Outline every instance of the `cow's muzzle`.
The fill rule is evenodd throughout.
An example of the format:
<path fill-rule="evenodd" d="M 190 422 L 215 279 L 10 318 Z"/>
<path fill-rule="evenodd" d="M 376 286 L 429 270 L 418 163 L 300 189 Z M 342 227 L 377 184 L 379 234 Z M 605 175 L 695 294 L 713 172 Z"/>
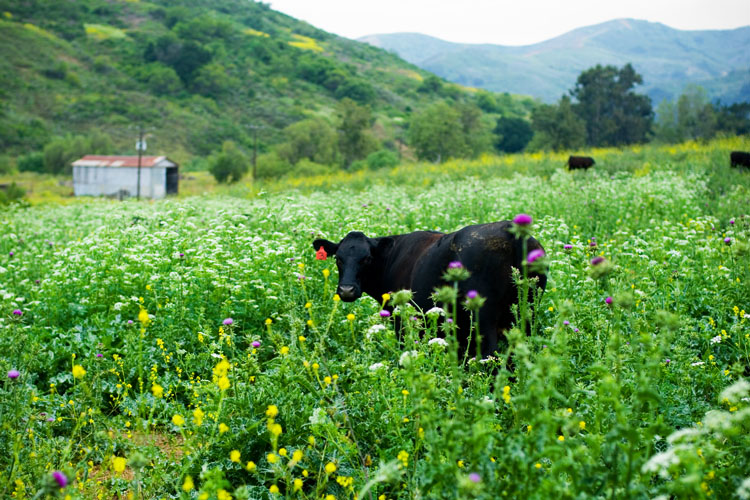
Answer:
<path fill-rule="evenodd" d="M 343 301 L 348 302 L 352 302 L 358 299 L 361 295 L 361 290 L 357 287 L 353 285 L 339 285 L 337 291 L 338 294 Z"/>

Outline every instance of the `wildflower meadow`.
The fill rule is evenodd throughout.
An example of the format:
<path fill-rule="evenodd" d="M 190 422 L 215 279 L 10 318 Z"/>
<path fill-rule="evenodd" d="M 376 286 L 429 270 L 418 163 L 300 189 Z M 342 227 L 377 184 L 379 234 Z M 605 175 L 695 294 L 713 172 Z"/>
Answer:
<path fill-rule="evenodd" d="M 589 171 L 567 172 L 561 155 L 520 155 L 331 177 L 319 176 L 235 192 L 151 202 L 91 200 L 60 205 L 10 206 L 0 216 L 0 498 L 346 499 L 581 498 L 750 498 L 750 173 L 728 167 L 728 151 L 750 148 L 746 138 L 701 144 L 595 151 L 597 165 Z M 344 304 L 335 294 L 338 273 L 332 258 L 317 258 L 311 243 L 318 236 L 337 241 L 352 229 L 374 237 L 420 230 L 453 231 L 470 224 L 530 215 L 529 231 L 546 249 L 529 260 L 548 267 L 548 283 L 533 316 L 522 307 L 517 315 L 530 323 L 530 334 L 512 328 L 496 359 L 460 356 L 453 332 L 442 319 L 461 307 L 474 308 L 481 297 L 458 299 L 446 293 L 430 311 L 415 310 L 404 291 Z M 404 327 L 400 339 L 395 330 L 396 316 Z M 394 314 L 382 314 L 386 304 L 395 305 Z"/>

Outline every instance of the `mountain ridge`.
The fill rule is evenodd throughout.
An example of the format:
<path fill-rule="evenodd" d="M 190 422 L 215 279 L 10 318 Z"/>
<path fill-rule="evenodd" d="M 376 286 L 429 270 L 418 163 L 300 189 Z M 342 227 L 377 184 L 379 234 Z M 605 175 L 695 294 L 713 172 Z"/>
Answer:
<path fill-rule="evenodd" d="M 596 64 L 621 66 L 629 61 L 644 78 L 643 91 L 650 95 L 656 105 L 661 99 L 677 97 L 685 83 L 695 83 L 705 87 L 710 97 L 730 103 L 750 99 L 750 40 L 750 26 L 726 30 L 677 30 L 661 23 L 622 18 L 575 29 L 562 35 L 534 44 L 515 46 L 456 43 L 416 33 L 376 34 L 362 37 L 357 40 L 394 52 L 409 62 L 456 83 L 494 91 L 530 95 L 548 102 L 556 100 L 574 85 L 577 74 Z"/>

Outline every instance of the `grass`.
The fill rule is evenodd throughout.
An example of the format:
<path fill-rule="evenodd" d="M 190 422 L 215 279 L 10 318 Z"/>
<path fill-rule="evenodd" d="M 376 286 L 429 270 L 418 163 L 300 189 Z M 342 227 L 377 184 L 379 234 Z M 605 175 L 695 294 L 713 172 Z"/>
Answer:
<path fill-rule="evenodd" d="M 68 495 L 72 498 L 132 496 L 139 498 L 522 498 L 724 498 L 748 495 L 750 332 L 748 175 L 727 166 L 728 150 L 749 148 L 745 138 L 710 143 L 594 152 L 598 165 L 589 172 L 564 172 L 562 155 L 526 155 L 286 181 L 260 186 L 217 187 L 213 194 L 139 203 L 92 200 L 11 208 L 0 213 L 0 373 L 18 370 L 18 378 L 3 377 L 0 389 L 0 496 Z M 432 339 L 445 335 L 436 316 L 399 306 L 408 328 L 402 343 L 395 336 L 392 319 L 380 317 L 381 301 L 364 298 L 349 305 L 335 300 L 336 268 L 331 261 L 316 261 L 310 241 L 319 236 L 335 240 L 356 229 L 375 236 L 425 229 L 451 231 L 470 224 L 511 218 L 522 211 L 534 216 L 533 234 L 546 248 L 550 279 L 530 337 L 511 330 L 498 360 L 459 362 L 450 331 L 445 345 Z M 62 493 L 51 472 L 58 470 L 69 479 Z M 513 355 L 516 369 L 509 374 L 503 358 Z M 594 256 L 605 257 L 604 265 L 591 265 Z M 449 301 L 444 310 L 462 306 Z"/>

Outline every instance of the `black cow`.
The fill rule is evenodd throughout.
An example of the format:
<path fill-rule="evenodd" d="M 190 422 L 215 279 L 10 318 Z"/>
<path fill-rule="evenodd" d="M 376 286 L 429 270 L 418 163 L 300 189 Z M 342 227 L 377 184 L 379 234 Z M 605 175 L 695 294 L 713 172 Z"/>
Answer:
<path fill-rule="evenodd" d="M 595 160 L 591 157 L 585 156 L 569 156 L 567 165 L 569 170 L 580 169 L 587 169 L 591 167 L 595 164 Z"/>
<path fill-rule="evenodd" d="M 315 250 L 323 248 L 328 255 L 335 255 L 339 274 L 337 293 L 346 302 L 354 301 L 365 293 L 380 301 L 383 293 L 407 289 L 413 292 L 413 303 L 424 311 L 434 306 L 431 295 L 435 288 L 444 284 L 441 278 L 451 262 L 459 261 L 471 273 L 469 278 L 459 284 L 460 299 L 470 290 L 475 290 L 487 300 L 479 312 L 482 358 L 491 355 L 497 351 L 499 341 L 504 338 L 504 332 L 514 323 L 510 305 L 518 302 L 518 292 L 511 276 L 511 266 L 520 269 L 523 258 L 522 241 L 509 233 L 510 220 L 492 223 L 469 226 L 452 233 L 421 231 L 399 235 L 371 238 L 360 232 L 350 232 L 339 244 L 318 238 L 313 243 Z M 461 351 L 474 346 L 469 344 L 470 315 L 460 305 L 457 314 L 458 337 Z M 530 237 L 527 241 L 527 252 L 542 248 L 537 240 Z M 538 285 L 544 291 L 547 279 L 545 275 L 531 272 L 530 277 L 538 277 Z"/>
<path fill-rule="evenodd" d="M 736 151 L 730 152 L 730 161 L 732 167 L 746 167 L 750 168 L 750 152 Z"/>

